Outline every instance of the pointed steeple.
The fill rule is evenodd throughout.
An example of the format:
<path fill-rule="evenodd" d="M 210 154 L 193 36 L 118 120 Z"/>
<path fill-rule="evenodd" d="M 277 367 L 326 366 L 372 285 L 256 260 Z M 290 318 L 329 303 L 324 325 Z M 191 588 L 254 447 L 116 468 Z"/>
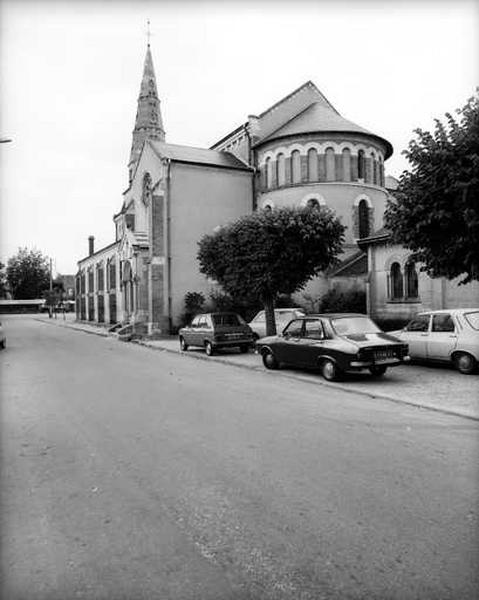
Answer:
<path fill-rule="evenodd" d="M 164 142 L 165 138 L 161 113 L 152 58 L 150 48 L 150 44 L 148 42 L 144 64 L 137 109 L 135 125 L 132 135 L 132 144 L 128 166 L 129 170 L 129 180 L 131 182 L 135 168 L 139 158 L 141 150 L 146 139 L 158 140 Z"/>

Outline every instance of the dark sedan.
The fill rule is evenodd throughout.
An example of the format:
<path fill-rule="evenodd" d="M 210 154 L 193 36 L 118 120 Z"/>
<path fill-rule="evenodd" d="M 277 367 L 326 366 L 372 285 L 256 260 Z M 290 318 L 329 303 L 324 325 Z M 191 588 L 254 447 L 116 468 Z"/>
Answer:
<path fill-rule="evenodd" d="M 389 334 L 385 333 L 367 316 L 359 314 L 330 313 L 332 314 L 311 315 L 293 320 L 287 325 L 282 334 L 261 339 L 257 346 L 266 368 L 277 369 L 283 364 L 307 368 L 319 368 L 324 378 L 329 381 L 337 380 L 345 373 L 352 373 L 367 370 L 374 376 L 382 376 L 390 366 L 396 366 L 409 361 L 408 346 Z"/>
<path fill-rule="evenodd" d="M 187 350 L 189 346 L 197 346 L 205 348 L 206 354 L 209 356 L 213 354 L 216 349 L 221 348 L 239 347 L 241 352 L 246 352 L 254 346 L 253 332 L 241 316 L 235 313 L 208 313 L 197 315 L 188 326 L 181 328 L 179 332 L 179 338 L 180 346 L 183 351 Z"/>

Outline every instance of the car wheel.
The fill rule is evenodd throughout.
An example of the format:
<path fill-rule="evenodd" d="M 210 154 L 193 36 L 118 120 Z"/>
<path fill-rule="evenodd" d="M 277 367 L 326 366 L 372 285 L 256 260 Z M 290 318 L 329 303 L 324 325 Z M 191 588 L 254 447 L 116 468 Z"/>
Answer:
<path fill-rule="evenodd" d="M 6 345 L 6 340 L 2 340 L 0 343 L 0 347 L 1 349 L 5 349 Z"/>
<path fill-rule="evenodd" d="M 263 363 L 266 368 L 271 370 L 275 370 L 279 368 L 279 364 L 275 357 L 274 356 L 271 350 L 266 350 L 268 351 L 263 352 L 262 357 Z"/>
<path fill-rule="evenodd" d="M 183 351 L 187 351 L 188 349 L 188 345 L 185 341 L 183 337 L 180 337 L 180 349 Z"/>
<path fill-rule="evenodd" d="M 470 374 L 474 373 L 477 367 L 477 363 L 473 356 L 467 353 L 460 353 L 455 356 L 454 361 L 456 368 L 463 374 Z"/>
<path fill-rule="evenodd" d="M 247 353 L 249 350 L 249 345 L 244 344 L 240 346 L 240 352 L 243 353 Z"/>
<path fill-rule="evenodd" d="M 324 378 L 328 381 L 336 381 L 340 379 L 340 371 L 335 363 L 330 359 L 324 359 L 321 364 L 321 373 Z"/>
<path fill-rule="evenodd" d="M 214 353 L 214 349 L 211 343 L 212 342 L 206 341 L 205 344 L 205 351 L 207 356 L 212 356 Z"/>
<path fill-rule="evenodd" d="M 371 375 L 375 377 L 379 377 L 385 374 L 387 370 L 387 366 L 374 366 L 369 368 Z"/>

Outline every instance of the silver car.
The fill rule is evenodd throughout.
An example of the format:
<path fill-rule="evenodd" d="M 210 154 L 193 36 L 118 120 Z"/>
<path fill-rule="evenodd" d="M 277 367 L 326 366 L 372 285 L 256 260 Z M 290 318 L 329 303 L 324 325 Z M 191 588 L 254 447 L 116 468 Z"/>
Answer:
<path fill-rule="evenodd" d="M 389 332 L 394 336 L 408 343 L 410 358 L 425 361 L 451 363 L 463 374 L 470 374 L 476 372 L 479 362 L 479 308 L 472 308 L 468 309 L 447 309 L 418 313 L 401 331 Z"/>
<path fill-rule="evenodd" d="M 281 333 L 284 328 L 293 319 L 306 316 L 302 308 L 279 308 L 274 310 L 277 332 Z M 250 327 L 253 331 L 255 339 L 266 337 L 266 324 L 265 311 L 263 310 L 256 314 L 249 324 Z"/>

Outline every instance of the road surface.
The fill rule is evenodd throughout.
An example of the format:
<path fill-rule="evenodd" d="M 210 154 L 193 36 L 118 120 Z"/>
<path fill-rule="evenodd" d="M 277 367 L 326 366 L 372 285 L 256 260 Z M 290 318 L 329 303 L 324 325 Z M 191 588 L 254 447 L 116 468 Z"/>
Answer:
<path fill-rule="evenodd" d="M 25 600 L 250 599 L 471 600 L 479 595 L 478 461 L 479 425 L 475 421 L 375 399 L 225 364 L 210 363 L 58 327 L 26 317 L 7 320 L 8 349 L 0 354 L 2 382 L 2 599 Z"/>

